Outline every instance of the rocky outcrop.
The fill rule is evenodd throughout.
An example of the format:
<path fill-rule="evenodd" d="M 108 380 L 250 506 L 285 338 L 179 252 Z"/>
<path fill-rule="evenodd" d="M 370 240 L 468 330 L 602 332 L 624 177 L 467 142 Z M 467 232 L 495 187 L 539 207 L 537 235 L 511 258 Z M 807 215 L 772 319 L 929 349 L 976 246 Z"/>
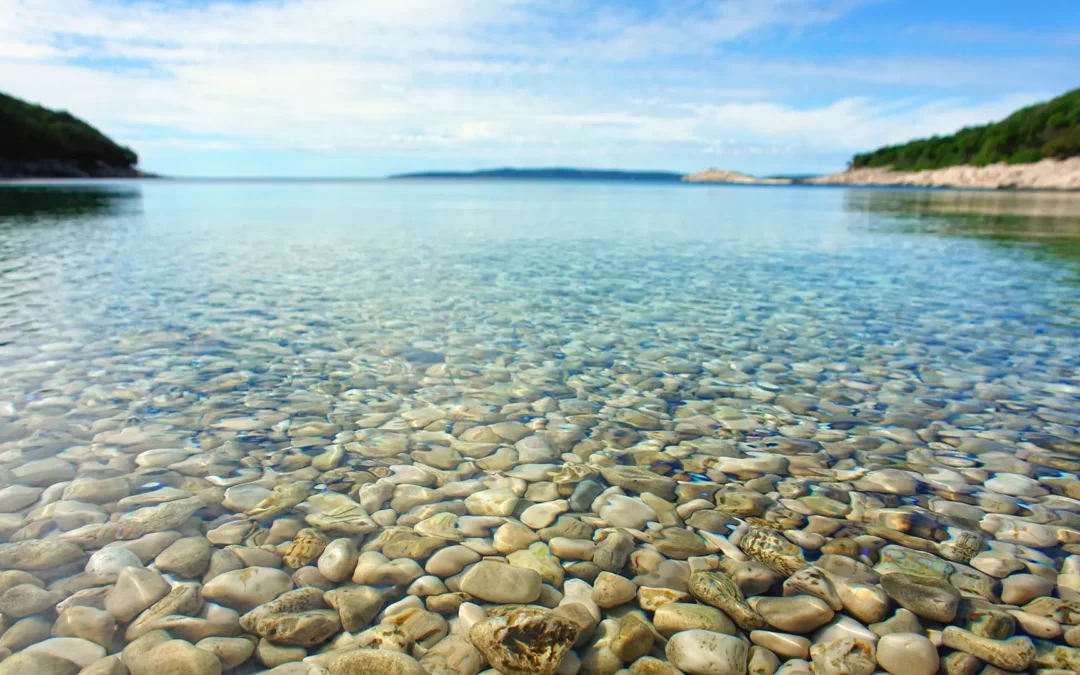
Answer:
<path fill-rule="evenodd" d="M 1000 163 L 983 166 L 964 165 L 921 171 L 892 171 L 889 167 L 852 169 L 843 172 L 810 178 L 800 181 L 807 184 L 832 185 L 895 186 L 1043 190 L 1080 190 L 1080 156 L 1063 160 L 1050 159 L 1028 164 L 1010 164 Z"/>
<path fill-rule="evenodd" d="M 794 180 L 786 178 L 762 178 L 734 171 L 726 171 L 714 168 L 710 168 L 702 171 L 682 176 L 682 182 L 707 183 L 729 183 L 752 184 L 791 184 Z"/>

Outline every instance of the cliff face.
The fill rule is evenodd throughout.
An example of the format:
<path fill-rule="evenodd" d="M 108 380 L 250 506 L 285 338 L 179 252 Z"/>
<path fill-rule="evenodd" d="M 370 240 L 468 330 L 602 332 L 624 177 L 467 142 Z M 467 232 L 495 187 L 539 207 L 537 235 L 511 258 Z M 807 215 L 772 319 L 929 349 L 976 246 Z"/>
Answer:
<path fill-rule="evenodd" d="M 43 177 L 137 177 L 143 175 L 136 167 L 139 158 L 132 150 L 116 143 L 90 125 L 66 112 L 50 110 L 0 93 L 0 178 Z"/>

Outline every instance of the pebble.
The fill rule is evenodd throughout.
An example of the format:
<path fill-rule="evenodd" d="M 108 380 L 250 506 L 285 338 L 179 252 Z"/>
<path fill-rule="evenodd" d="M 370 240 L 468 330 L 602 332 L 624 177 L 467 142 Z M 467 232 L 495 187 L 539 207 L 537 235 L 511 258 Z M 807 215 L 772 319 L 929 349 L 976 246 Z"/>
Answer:
<path fill-rule="evenodd" d="M 1026 670 L 1035 658 L 1035 649 L 1030 639 L 1023 637 L 1013 637 L 1006 640 L 998 640 L 979 636 L 956 626 L 948 626 L 943 630 L 942 637 L 944 646 L 967 653 L 996 667 L 1011 671 L 1019 671 Z"/>
<path fill-rule="evenodd" d="M 885 635 L 877 642 L 876 657 L 879 666 L 893 675 L 933 675 L 939 671 L 939 657 L 937 649 L 930 640 L 920 634 L 897 632 Z"/>
<path fill-rule="evenodd" d="M 125 567 L 142 568 L 144 564 L 135 553 L 127 549 L 118 547 L 100 549 L 91 555 L 84 569 L 85 573 L 105 575 L 111 573 L 117 573 Z"/>
<path fill-rule="evenodd" d="M 755 611 L 763 617 L 768 624 L 779 631 L 791 633 L 809 633 L 833 619 L 834 611 L 821 599 L 806 595 L 777 598 L 762 598 L 753 606 Z"/>
<path fill-rule="evenodd" d="M 591 598 L 600 608 L 609 609 L 633 601 L 637 595 L 638 587 L 633 581 L 612 573 L 603 571 L 597 577 L 593 583 Z"/>
<path fill-rule="evenodd" d="M 459 584 L 462 591 L 485 601 L 504 604 L 517 603 L 525 604 L 533 602 L 539 597 L 542 580 L 541 574 L 532 569 L 517 567 L 494 561 L 481 561 L 469 568 L 462 577 Z"/>
<path fill-rule="evenodd" d="M 156 571 L 133 566 L 120 570 L 115 586 L 105 595 L 104 608 L 121 622 L 131 621 L 135 616 L 163 598 L 170 592 L 170 584 Z"/>
<path fill-rule="evenodd" d="M 786 658 L 806 659 L 810 657 L 811 641 L 805 637 L 761 630 L 754 630 L 749 633 L 750 639 L 755 645 L 759 645 L 777 654 Z"/>
<path fill-rule="evenodd" d="M 33 644 L 25 648 L 24 652 L 47 654 L 73 662 L 81 668 L 85 667 L 106 656 L 106 648 L 91 641 L 75 637 L 54 637 Z"/>
<path fill-rule="evenodd" d="M 201 588 L 202 596 L 208 600 L 227 606 L 242 612 L 249 611 L 255 607 L 270 601 L 292 588 L 292 580 L 288 574 L 278 569 L 266 567 L 249 567 L 244 569 L 227 572 L 216 577 Z"/>
<path fill-rule="evenodd" d="M 748 669 L 748 645 L 740 639 L 734 636 L 701 629 L 692 629 L 679 632 L 671 636 L 664 651 L 671 664 L 688 675 L 744 675 Z"/>
<path fill-rule="evenodd" d="M 52 635 L 59 637 L 78 637 L 95 643 L 106 649 L 110 648 L 117 628 L 115 617 L 106 611 L 86 606 L 74 606 L 63 610 L 58 617 L 52 629 Z"/>
<path fill-rule="evenodd" d="M 826 642 L 815 642 L 810 649 L 814 675 L 872 675 L 876 669 L 875 650 L 874 645 L 858 638 L 846 637 Z"/>
<path fill-rule="evenodd" d="M 673 634 L 686 630 L 699 629 L 732 635 L 736 635 L 736 626 L 728 616 L 718 609 L 706 605 L 674 602 L 670 602 L 662 605 L 656 609 L 653 618 L 653 625 L 658 632 L 666 638 L 670 638 Z"/>
<path fill-rule="evenodd" d="M 413 658 L 406 654 L 376 649 L 356 649 L 346 651 L 332 660 L 328 669 L 329 675 L 428 675 L 426 670 Z"/>
<path fill-rule="evenodd" d="M 12 655 L 0 662 L 0 675 L 25 675 L 30 672 L 36 675 L 75 675 L 80 672 L 80 666 L 72 661 L 46 653 L 24 651 Z"/>
<path fill-rule="evenodd" d="M 169 640 L 158 645 L 149 652 L 147 658 L 157 673 L 164 675 L 220 675 L 222 671 L 222 665 L 217 656 L 184 640 Z"/>

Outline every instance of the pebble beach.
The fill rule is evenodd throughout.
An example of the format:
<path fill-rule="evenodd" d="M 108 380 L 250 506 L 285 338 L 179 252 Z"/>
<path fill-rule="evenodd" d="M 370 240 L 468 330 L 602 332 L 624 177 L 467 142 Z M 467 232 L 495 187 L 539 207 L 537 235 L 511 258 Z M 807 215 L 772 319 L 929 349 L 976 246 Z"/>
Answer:
<path fill-rule="evenodd" d="M 563 191 L 552 215 L 549 188 L 523 188 L 507 209 L 487 208 L 439 187 L 370 188 L 416 218 L 387 229 L 335 229 L 316 245 L 303 234 L 251 223 L 301 217 L 302 209 L 245 186 L 218 213 L 252 212 L 216 232 L 178 227 L 189 187 L 160 186 L 76 218 L 51 212 L 6 222 L 0 312 L 0 675 L 218 675 L 226 673 L 289 675 L 994 675 L 1001 672 L 1063 675 L 1080 671 L 1080 317 L 1068 271 L 1017 249 L 989 249 L 976 240 L 883 232 L 891 216 L 844 209 L 836 190 L 736 191 L 740 206 L 722 208 L 701 188 L 582 187 Z M 380 222 L 391 212 L 331 192 L 334 209 Z M 795 222 L 786 199 L 815 199 L 816 219 Z M 527 220 L 526 235 L 498 234 L 506 217 Z M 598 229 L 582 233 L 572 214 L 589 213 Z M 41 235 L 42 217 L 73 241 Z M 431 220 L 445 229 L 414 231 L 415 222 Z M 772 224 L 749 228 L 749 212 Z"/>

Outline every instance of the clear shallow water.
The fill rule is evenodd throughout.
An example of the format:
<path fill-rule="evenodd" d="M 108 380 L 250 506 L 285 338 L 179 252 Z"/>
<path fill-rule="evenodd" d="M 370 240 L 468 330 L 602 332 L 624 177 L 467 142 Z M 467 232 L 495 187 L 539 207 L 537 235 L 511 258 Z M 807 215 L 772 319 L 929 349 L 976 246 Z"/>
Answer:
<path fill-rule="evenodd" d="M 1080 196 L 1064 195 L 522 182 L 222 183 L 147 182 L 74 186 L 0 186 L 0 461 L 5 485 L 43 487 L 72 478 L 63 471 L 39 480 L 15 472 L 24 463 L 59 455 L 84 480 L 128 475 L 131 495 L 163 484 L 191 492 L 259 480 L 259 489 L 298 483 L 309 496 L 329 489 L 358 497 L 358 486 L 410 461 L 458 472 L 431 481 L 498 480 L 517 463 L 634 464 L 688 483 L 744 485 L 766 497 L 764 510 L 743 513 L 706 494 L 721 511 L 789 530 L 803 530 L 823 495 L 857 507 L 859 491 L 877 494 L 869 509 L 904 509 L 918 516 L 901 528 L 886 514 L 846 519 L 825 540 L 881 536 L 881 523 L 937 545 L 975 531 L 1010 555 L 1034 542 L 1034 573 L 1072 574 L 1065 557 L 1080 550 L 1076 473 L 1080 460 Z M 2 532 L 12 540 L 51 537 L 131 511 L 109 499 L 89 499 L 85 515 L 64 520 L 35 510 L 39 503 L 13 508 Z M 503 422 L 526 425 L 491 442 L 507 449 L 483 467 L 462 438 L 468 428 Z M 194 520 L 174 527 L 191 535 L 252 517 L 220 494 Z M 684 525 L 685 517 L 640 530 L 637 558 L 619 573 L 632 577 L 657 572 L 649 538 Z M 913 494 L 857 485 L 865 471 L 892 467 L 918 480 Z M 762 450 L 791 460 L 763 471 L 722 470 L 715 458 L 752 458 Z M 527 462 L 516 435 L 536 432 L 551 447 Z M 265 520 L 234 543 L 278 543 Z M 571 496 L 518 486 L 523 506 Z M 310 467 L 313 457 L 345 448 L 331 472 Z M 877 564 L 884 540 L 860 540 L 866 563 Z M 392 458 L 366 449 L 392 446 L 404 435 L 409 452 Z M 816 560 L 822 543 L 793 534 L 807 559 Z M 686 590 L 686 573 L 666 569 L 662 585 Z M 296 521 L 318 509 L 305 501 L 279 515 Z M 610 520 L 585 508 L 583 519 L 603 528 Z M 1036 524 L 1034 534 L 1008 534 L 1017 522 Z"/>

